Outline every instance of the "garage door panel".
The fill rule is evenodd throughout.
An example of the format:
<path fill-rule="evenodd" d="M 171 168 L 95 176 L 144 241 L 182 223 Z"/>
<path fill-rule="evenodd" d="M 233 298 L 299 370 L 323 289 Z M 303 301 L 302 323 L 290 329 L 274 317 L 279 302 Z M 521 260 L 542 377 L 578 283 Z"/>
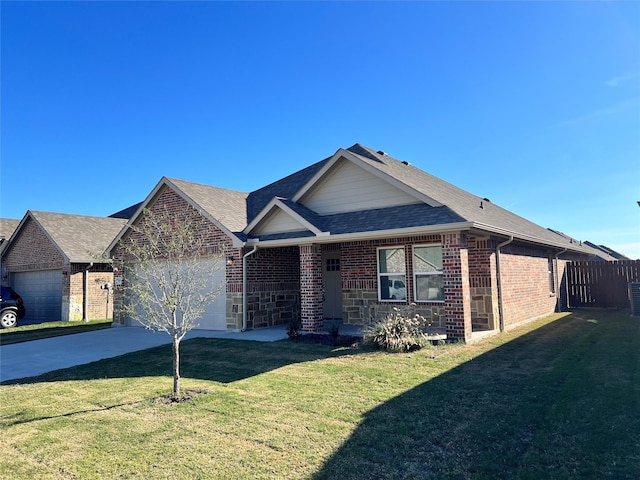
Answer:
<path fill-rule="evenodd" d="M 225 283 L 225 270 L 224 266 L 217 269 L 212 265 L 211 270 L 216 270 L 213 276 L 206 284 L 212 289 L 220 289 L 220 294 L 208 305 L 200 318 L 196 320 L 197 325 L 196 329 L 211 330 L 226 330 L 226 301 L 225 288 L 218 288 Z M 142 326 L 138 321 L 132 318 L 126 318 L 126 324 L 130 326 Z M 221 262 L 218 259 L 203 260 L 209 262 Z"/>
<path fill-rule="evenodd" d="M 47 271 L 17 272 L 13 274 L 13 288 L 23 298 L 26 310 L 25 321 L 57 321 L 61 319 L 62 296 L 62 272 L 59 270 L 51 270 Z"/>

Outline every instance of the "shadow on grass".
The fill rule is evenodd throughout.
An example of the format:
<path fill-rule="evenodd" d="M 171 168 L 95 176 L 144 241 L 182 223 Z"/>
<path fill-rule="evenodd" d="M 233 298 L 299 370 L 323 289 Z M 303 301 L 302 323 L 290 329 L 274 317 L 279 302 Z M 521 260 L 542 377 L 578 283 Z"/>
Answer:
<path fill-rule="evenodd" d="M 285 340 L 274 342 L 267 342 L 206 338 L 194 338 L 181 342 L 181 378 L 192 378 L 227 383 L 233 382 L 274 370 L 287 365 L 346 355 L 353 355 L 365 351 L 353 348 L 338 348 L 322 345 L 313 345 Z M 129 378 L 173 375 L 172 358 L 172 348 L 170 344 L 160 346 L 86 364 L 45 373 L 39 376 L 3 381 L 2 385 L 113 378 Z"/>
<path fill-rule="evenodd" d="M 635 479 L 640 471 L 640 321 L 630 318 L 627 313 L 589 312 L 583 311 L 557 320 L 486 353 L 371 410 L 349 439 L 339 448 L 313 479 L 446 478 L 467 479 L 526 478 L 596 478 Z"/>

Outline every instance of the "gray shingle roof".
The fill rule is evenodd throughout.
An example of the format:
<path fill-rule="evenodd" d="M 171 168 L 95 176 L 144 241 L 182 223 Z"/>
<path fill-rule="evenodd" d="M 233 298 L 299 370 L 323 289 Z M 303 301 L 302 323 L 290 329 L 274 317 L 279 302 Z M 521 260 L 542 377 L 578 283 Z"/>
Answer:
<path fill-rule="evenodd" d="M 0 241 L 4 239 L 4 240 L 8 240 L 12 235 L 20 223 L 20 219 L 10 219 L 0 218 Z"/>
<path fill-rule="evenodd" d="M 275 182 L 250 193 L 247 198 L 247 223 L 250 223 L 274 197 L 279 197 L 287 199 L 290 198 L 319 171 L 329 159 L 329 157 Z"/>
<path fill-rule="evenodd" d="M 407 187 L 440 203 L 443 207 L 432 207 L 425 204 L 331 215 L 322 217 L 306 212 L 303 206 L 290 202 L 289 206 L 323 231 L 329 231 L 333 234 L 362 232 L 463 222 L 473 222 L 477 228 L 514 237 L 519 239 L 593 254 L 594 249 L 534 223 L 487 200 L 464 190 L 407 163 L 380 152 L 356 143 L 346 150 L 353 154 L 360 160 Z M 273 197 L 291 198 L 332 158 L 330 157 L 249 194 L 247 209 L 249 223 L 264 208 Z"/>
<path fill-rule="evenodd" d="M 180 180 L 179 179 L 167 178 L 167 180 L 191 199 L 196 204 L 206 211 L 210 216 L 219 222 L 232 232 L 241 232 L 247 225 L 246 205 L 247 193 Z"/>
<path fill-rule="evenodd" d="M 111 218 L 131 219 L 143 202 L 140 202 L 114 213 L 108 216 Z"/>
<path fill-rule="evenodd" d="M 289 200 L 282 201 L 299 215 L 310 223 L 317 227 L 320 231 L 329 232 L 333 235 L 382 230 L 388 230 L 439 225 L 463 222 L 466 221 L 446 206 L 434 207 L 424 204 L 416 204 L 351 212 L 321 216 L 300 204 Z"/>
<path fill-rule="evenodd" d="M 128 221 L 122 219 L 108 218 L 35 211 L 27 212 L 46 232 L 52 240 L 68 258 L 71 263 L 88 263 L 96 260 L 105 250 Z"/>
<path fill-rule="evenodd" d="M 432 198 L 438 202 L 448 207 L 455 213 L 467 221 L 486 226 L 492 231 L 499 230 L 512 234 L 517 238 L 557 246 L 563 246 L 573 250 L 585 251 L 584 247 L 560 235 L 513 213 L 481 197 L 477 196 L 411 165 L 393 158 L 386 154 L 382 155 L 369 148 L 356 144 L 348 150 L 373 167 L 400 181 L 406 185 Z"/>

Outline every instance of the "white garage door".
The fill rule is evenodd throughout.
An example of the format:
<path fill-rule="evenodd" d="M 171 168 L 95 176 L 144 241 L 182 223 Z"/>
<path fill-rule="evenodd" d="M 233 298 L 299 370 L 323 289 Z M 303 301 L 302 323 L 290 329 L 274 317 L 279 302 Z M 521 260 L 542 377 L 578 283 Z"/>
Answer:
<path fill-rule="evenodd" d="M 207 262 L 211 268 L 206 268 L 204 270 L 215 271 L 214 275 L 208 280 L 207 285 L 212 289 L 218 289 L 220 292 L 213 302 L 207 306 L 202 316 L 195 322 L 198 324 L 197 329 L 210 330 L 227 330 L 226 317 L 226 295 L 224 286 L 225 278 L 225 267 L 215 267 L 216 260 L 203 260 L 203 262 Z M 132 326 L 140 326 L 140 323 L 133 319 L 128 318 L 125 325 Z M 218 262 L 224 262 L 224 260 L 217 259 Z"/>
<path fill-rule="evenodd" d="M 61 321 L 62 294 L 62 272 L 59 270 L 50 270 L 46 271 L 41 271 L 19 272 L 13 274 L 13 289 L 23 298 L 26 312 L 24 321 Z"/>

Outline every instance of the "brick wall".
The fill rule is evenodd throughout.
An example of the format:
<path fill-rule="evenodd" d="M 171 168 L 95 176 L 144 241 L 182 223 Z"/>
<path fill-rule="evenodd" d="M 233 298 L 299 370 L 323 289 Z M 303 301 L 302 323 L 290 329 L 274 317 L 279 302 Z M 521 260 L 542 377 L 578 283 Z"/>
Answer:
<path fill-rule="evenodd" d="M 469 284 L 469 272 L 467 238 L 462 234 L 443 234 L 443 276 L 447 338 L 469 340 L 472 329 L 471 322 L 471 300 Z"/>
<path fill-rule="evenodd" d="M 341 270 L 343 294 L 343 322 L 353 324 L 368 324 L 389 314 L 394 307 L 402 306 L 414 302 L 413 278 L 411 274 L 412 268 L 412 245 L 418 245 L 439 244 L 443 241 L 440 235 L 403 237 L 364 241 L 344 242 L 340 244 L 341 260 Z M 389 302 L 379 302 L 378 294 L 377 249 L 381 247 L 405 247 L 405 260 L 409 269 L 406 276 L 407 294 L 407 301 Z M 435 327 L 444 327 L 446 322 L 443 302 L 421 302 L 414 305 L 415 312 L 424 316 Z"/>
<path fill-rule="evenodd" d="M 113 300 L 110 293 L 109 304 L 107 309 L 107 291 L 99 286 L 109 283 L 113 284 L 114 276 L 111 265 L 105 264 L 96 264 L 91 266 L 88 272 L 88 282 L 85 281 L 86 271 L 90 264 L 72 264 L 69 274 L 68 289 L 63 289 L 63 296 L 62 301 L 63 309 L 69 316 L 63 320 L 77 321 L 113 318 Z M 87 310 L 85 315 L 85 294 L 87 298 L 86 306 Z"/>
<path fill-rule="evenodd" d="M 302 328 L 306 331 L 319 331 L 322 327 L 323 319 L 322 264 L 321 247 L 317 245 L 303 245 L 299 247 L 300 249 L 300 291 Z"/>
<path fill-rule="evenodd" d="M 503 303 L 503 319 L 505 331 L 524 322 L 533 320 L 554 313 L 560 291 L 557 285 L 555 294 L 551 294 L 549 275 L 549 258 L 554 258 L 554 252 L 515 244 L 509 244 L 501 249 L 500 259 Z M 564 261 L 554 262 L 554 269 L 561 268 L 563 272 L 558 272 L 561 279 L 564 273 Z"/>
<path fill-rule="evenodd" d="M 13 272 L 26 271 L 63 269 L 68 268 L 65 258 L 45 234 L 31 218 L 28 218 L 23 226 L 20 234 L 12 245 L 10 250 L 6 252 L 3 258 L 3 263 L 8 273 Z"/>

